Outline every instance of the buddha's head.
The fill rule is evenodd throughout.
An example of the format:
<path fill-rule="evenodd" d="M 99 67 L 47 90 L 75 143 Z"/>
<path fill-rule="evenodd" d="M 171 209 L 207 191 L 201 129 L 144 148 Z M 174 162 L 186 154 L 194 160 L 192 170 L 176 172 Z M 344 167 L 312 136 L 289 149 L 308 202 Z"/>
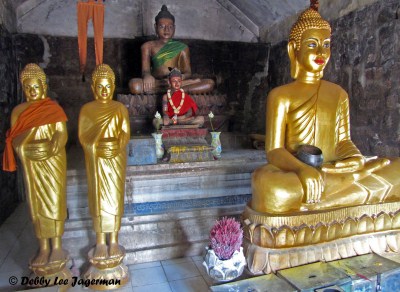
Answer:
<path fill-rule="evenodd" d="M 170 71 L 168 81 L 169 79 L 169 84 L 173 91 L 176 91 L 180 89 L 182 84 L 182 74 L 180 70 L 176 68 L 174 68 Z"/>
<path fill-rule="evenodd" d="M 291 64 L 291 76 L 296 79 L 301 69 L 308 73 L 319 74 L 319 78 L 321 78 L 325 67 L 330 57 L 330 46 L 331 28 L 328 22 L 324 20 L 318 12 L 312 8 L 309 8 L 302 13 L 291 29 L 288 45 L 288 52 Z"/>
<path fill-rule="evenodd" d="M 20 75 L 20 80 L 24 94 L 28 102 L 37 101 L 46 98 L 47 88 L 46 76 L 43 70 L 36 64 L 30 63 L 25 66 Z"/>
<path fill-rule="evenodd" d="M 91 87 L 96 101 L 103 103 L 106 103 L 112 100 L 115 87 L 115 75 L 113 71 L 109 65 L 103 64 L 99 64 L 94 70 L 92 74 L 92 83 Z"/>
<path fill-rule="evenodd" d="M 163 5 L 160 11 L 155 18 L 155 24 L 154 24 L 156 35 L 161 39 L 168 40 L 172 38 L 175 32 L 175 18 L 168 10 L 167 6 Z"/>

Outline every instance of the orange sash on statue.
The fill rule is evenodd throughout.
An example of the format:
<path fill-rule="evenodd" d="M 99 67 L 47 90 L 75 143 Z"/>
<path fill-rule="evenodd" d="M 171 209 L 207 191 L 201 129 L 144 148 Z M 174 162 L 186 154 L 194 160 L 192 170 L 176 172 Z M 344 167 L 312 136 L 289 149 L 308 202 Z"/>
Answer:
<path fill-rule="evenodd" d="M 6 144 L 5 149 L 3 155 L 3 171 L 16 171 L 16 163 L 12 146 L 12 142 L 15 137 L 32 128 L 48 124 L 59 122 L 63 122 L 67 121 L 67 117 L 63 109 L 54 101 L 49 98 L 47 98 L 40 101 L 34 102 L 20 114 L 17 120 L 13 126 L 7 131 L 6 138 Z"/>

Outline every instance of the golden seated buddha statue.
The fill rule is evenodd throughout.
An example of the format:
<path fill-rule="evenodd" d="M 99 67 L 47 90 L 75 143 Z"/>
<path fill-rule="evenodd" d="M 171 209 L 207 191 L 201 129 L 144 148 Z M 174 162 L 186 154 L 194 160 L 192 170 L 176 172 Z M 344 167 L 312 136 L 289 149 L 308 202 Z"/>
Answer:
<path fill-rule="evenodd" d="M 396 159 L 392 161 L 384 158 L 366 159 L 360 152 L 350 138 L 349 101 L 347 93 L 340 86 L 321 79 L 326 65 L 330 57 L 330 39 L 331 29 L 328 23 L 321 18 L 317 11 L 309 9 L 301 15 L 292 29 L 288 46 L 288 51 L 291 64 L 291 75 L 296 81 L 273 89 L 267 98 L 266 127 L 266 152 L 268 164 L 256 170 L 252 178 L 252 208 L 260 212 L 283 213 L 301 210 L 321 209 L 377 203 L 398 201 L 400 197 L 400 175 L 394 177 L 393 173 L 400 173 L 400 161 Z M 324 162 L 320 169 L 307 165 L 296 158 L 296 149 L 305 144 L 316 146 L 322 150 Z"/>
<path fill-rule="evenodd" d="M 354 235 L 382 230 L 374 223 L 373 219 L 383 211 L 388 217 L 384 217 L 387 222 L 395 220 L 387 214 L 393 214 L 400 209 L 400 159 L 372 158 L 365 158 L 352 141 L 350 136 L 349 101 L 346 91 L 337 85 L 322 79 L 324 69 L 330 57 L 331 27 L 315 9 L 309 8 L 301 14 L 291 30 L 288 46 L 288 52 L 291 64 L 291 76 L 296 80 L 272 90 L 267 97 L 266 114 L 266 133 L 265 146 L 268 163 L 254 171 L 252 178 L 252 198 L 244 213 L 244 220 L 247 225 L 247 237 L 253 246 L 250 250 L 248 262 L 251 270 L 256 272 L 267 271 L 266 261 L 266 250 L 260 251 L 256 247 L 269 248 L 289 247 L 316 244 Z M 323 162 L 320 167 L 313 167 L 298 159 L 297 152 L 302 145 L 309 145 L 317 147 L 322 150 Z M 280 259 L 274 267 L 269 266 L 269 271 L 294 265 Z M 366 224 L 358 224 L 363 215 L 369 216 Z M 352 218 L 348 230 L 344 227 L 348 218 Z M 384 230 L 400 228 L 398 227 L 385 225 Z M 257 253 L 263 254 L 261 261 Z M 325 261 L 331 257 L 325 255 Z M 314 257 L 311 261 L 319 259 Z"/>

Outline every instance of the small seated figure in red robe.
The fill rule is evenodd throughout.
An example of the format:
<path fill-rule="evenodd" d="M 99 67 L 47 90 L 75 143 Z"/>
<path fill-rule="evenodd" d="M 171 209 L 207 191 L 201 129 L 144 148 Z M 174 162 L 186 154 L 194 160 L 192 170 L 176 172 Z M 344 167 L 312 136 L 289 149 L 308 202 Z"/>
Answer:
<path fill-rule="evenodd" d="M 182 85 L 182 73 L 177 69 L 175 68 L 171 70 L 168 81 L 170 88 L 163 96 L 162 104 L 163 108 L 163 126 L 172 125 L 196 125 L 200 128 L 204 123 L 204 116 L 196 116 L 198 109 L 197 105 L 191 97 L 187 94 L 184 91 L 181 87 Z"/>

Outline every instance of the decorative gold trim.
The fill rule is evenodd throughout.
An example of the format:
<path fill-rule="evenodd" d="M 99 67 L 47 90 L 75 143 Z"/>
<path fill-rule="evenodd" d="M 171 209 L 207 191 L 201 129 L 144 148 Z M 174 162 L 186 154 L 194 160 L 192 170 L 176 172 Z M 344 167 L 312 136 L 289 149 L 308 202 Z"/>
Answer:
<path fill-rule="evenodd" d="M 285 214 L 260 213 L 253 210 L 247 205 L 242 216 L 257 224 L 262 224 L 274 227 L 278 227 L 283 225 L 294 226 L 299 226 L 303 224 L 310 225 L 316 225 L 321 222 L 345 221 L 348 218 L 359 218 L 366 214 L 371 216 L 384 212 L 388 214 L 398 212 L 400 209 L 400 202 L 394 202 L 392 203 L 388 203 L 356 206 L 330 210 L 318 211 L 294 212 L 286 215 Z"/>
<path fill-rule="evenodd" d="M 351 207 L 323 212 L 308 212 L 293 214 L 286 216 L 278 216 L 270 214 L 261 214 L 252 210 L 248 205 L 243 214 L 242 213 L 244 237 L 252 243 L 258 246 L 266 248 L 285 248 L 303 246 L 333 241 L 338 239 L 347 238 L 351 238 L 356 235 L 371 234 L 384 231 L 399 230 L 400 220 L 400 203 L 387 203 L 385 204 Z"/>
<path fill-rule="evenodd" d="M 268 274 L 279 270 L 302 265 L 319 261 L 331 261 L 365 254 L 373 252 L 378 254 L 382 254 L 386 252 L 400 252 L 400 231 L 384 231 L 370 235 L 359 235 L 348 238 L 343 238 L 328 242 L 300 247 L 280 248 L 264 248 L 252 243 L 245 239 L 243 244 L 245 251 L 245 256 L 247 261 L 248 269 L 252 274 Z"/>

